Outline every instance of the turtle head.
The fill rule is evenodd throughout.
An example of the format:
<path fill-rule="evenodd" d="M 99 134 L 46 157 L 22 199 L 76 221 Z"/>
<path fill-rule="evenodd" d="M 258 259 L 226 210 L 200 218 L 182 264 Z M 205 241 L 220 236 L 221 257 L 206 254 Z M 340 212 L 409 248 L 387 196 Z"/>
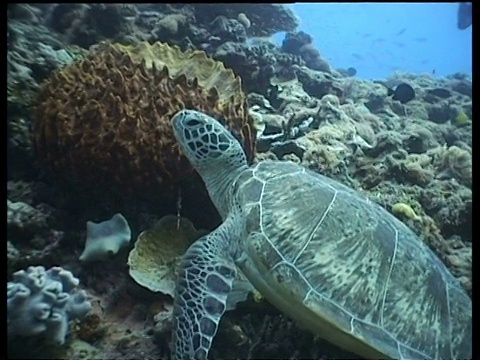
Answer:
<path fill-rule="evenodd" d="M 171 120 L 174 134 L 184 153 L 196 169 L 200 172 L 203 177 L 205 175 L 202 170 L 206 169 L 208 173 L 235 170 L 247 166 L 247 162 L 245 153 L 239 141 L 217 120 L 201 112 L 192 110 L 182 110 L 173 116 Z"/>

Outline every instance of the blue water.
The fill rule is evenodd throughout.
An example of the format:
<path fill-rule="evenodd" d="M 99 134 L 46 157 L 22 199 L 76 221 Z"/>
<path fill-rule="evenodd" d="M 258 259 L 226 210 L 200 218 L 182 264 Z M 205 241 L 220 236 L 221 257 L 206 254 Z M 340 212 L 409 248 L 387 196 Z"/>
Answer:
<path fill-rule="evenodd" d="M 357 69 L 357 76 L 368 79 L 388 78 L 394 71 L 405 71 L 415 73 L 434 73 L 438 76 L 446 76 L 457 72 L 472 73 L 472 26 L 465 30 L 457 30 L 457 3 L 298 3 L 287 5 L 302 19 L 299 29 L 313 36 L 315 45 L 334 68 L 344 68 L 353 67 Z M 284 34 L 278 34 L 274 37 L 280 44 L 284 37 Z"/>

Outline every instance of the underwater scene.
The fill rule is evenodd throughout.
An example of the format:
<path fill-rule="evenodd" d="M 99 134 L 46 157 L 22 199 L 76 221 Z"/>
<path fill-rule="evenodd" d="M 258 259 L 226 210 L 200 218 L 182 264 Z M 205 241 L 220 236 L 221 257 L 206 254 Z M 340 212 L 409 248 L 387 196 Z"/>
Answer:
<path fill-rule="evenodd" d="M 437 360 L 472 359 L 472 3 L 104 4 L 7 4 L 7 357 L 13 359 L 371 359 Z"/>

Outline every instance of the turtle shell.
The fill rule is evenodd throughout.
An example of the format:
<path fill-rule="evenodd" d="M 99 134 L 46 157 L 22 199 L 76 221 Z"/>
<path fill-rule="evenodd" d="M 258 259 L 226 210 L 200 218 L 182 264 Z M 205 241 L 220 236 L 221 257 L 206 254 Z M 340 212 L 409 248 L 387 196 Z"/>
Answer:
<path fill-rule="evenodd" d="M 240 268 L 253 284 L 270 302 L 321 337 L 347 350 L 368 358 L 431 359 L 463 359 L 472 357 L 472 303 L 468 295 L 435 254 L 404 224 L 384 209 L 361 194 L 335 181 L 288 162 L 261 162 L 238 178 L 236 184 L 236 195 L 246 215 L 245 251 L 238 263 Z"/>

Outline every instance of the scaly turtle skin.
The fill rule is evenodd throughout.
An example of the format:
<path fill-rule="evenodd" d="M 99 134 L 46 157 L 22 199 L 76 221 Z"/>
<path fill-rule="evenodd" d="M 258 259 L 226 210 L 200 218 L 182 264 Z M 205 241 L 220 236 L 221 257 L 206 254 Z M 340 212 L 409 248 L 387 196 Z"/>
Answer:
<path fill-rule="evenodd" d="M 219 322 L 226 308 L 226 301 L 238 268 L 264 297 L 281 310 L 318 335 L 345 349 L 367 358 L 430 359 L 467 359 L 472 357 L 472 301 L 445 266 L 411 230 L 388 212 L 359 193 L 335 181 L 288 162 L 262 162 L 249 168 L 241 145 L 218 121 L 200 112 L 185 109 L 171 119 L 175 135 L 185 154 L 203 178 L 210 195 L 224 222 L 214 231 L 196 241 L 185 254 L 179 268 L 174 303 L 173 358 L 178 359 L 206 359 Z"/>

